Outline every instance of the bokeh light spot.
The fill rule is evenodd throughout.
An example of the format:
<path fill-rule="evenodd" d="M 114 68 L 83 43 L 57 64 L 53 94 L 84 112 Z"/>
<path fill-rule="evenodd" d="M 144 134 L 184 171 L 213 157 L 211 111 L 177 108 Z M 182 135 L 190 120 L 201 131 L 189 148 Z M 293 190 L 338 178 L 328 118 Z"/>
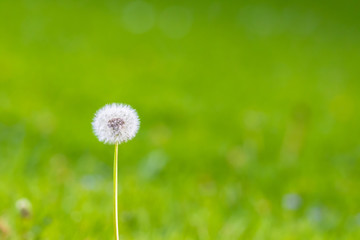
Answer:
<path fill-rule="evenodd" d="M 172 6 L 163 11 L 163 12 L 160 17 L 160 21 L 159 26 L 165 35 L 169 37 L 174 39 L 178 39 L 182 38 L 188 34 L 191 28 L 193 20 L 193 18 L 192 14 L 190 10 L 186 8 L 177 6 Z"/>
<path fill-rule="evenodd" d="M 141 34 L 147 32 L 154 26 L 155 18 L 155 13 L 153 7 L 148 3 L 141 1 L 134 1 L 132 2 L 131 2 L 124 8 L 123 13 L 123 18 L 122 16 L 123 23 L 126 29 L 135 34 Z"/>

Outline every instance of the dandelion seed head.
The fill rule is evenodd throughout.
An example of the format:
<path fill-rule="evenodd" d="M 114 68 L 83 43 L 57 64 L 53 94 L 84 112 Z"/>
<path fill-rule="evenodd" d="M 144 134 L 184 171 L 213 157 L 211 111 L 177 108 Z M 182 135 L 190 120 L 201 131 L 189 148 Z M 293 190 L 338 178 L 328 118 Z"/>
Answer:
<path fill-rule="evenodd" d="M 31 202 L 27 199 L 26 198 L 22 198 L 18 200 L 17 199 L 15 206 L 16 204 L 16 208 L 20 214 L 21 217 L 24 218 L 29 218 L 31 215 L 32 210 L 32 206 Z"/>
<path fill-rule="evenodd" d="M 114 104 L 109 104 L 98 110 L 96 113 L 92 123 L 93 129 L 95 134 L 101 142 L 112 144 L 125 142 L 133 138 L 136 134 L 139 128 L 140 122 L 136 111 L 128 105 L 123 104 L 119 104 L 113 103 Z"/>

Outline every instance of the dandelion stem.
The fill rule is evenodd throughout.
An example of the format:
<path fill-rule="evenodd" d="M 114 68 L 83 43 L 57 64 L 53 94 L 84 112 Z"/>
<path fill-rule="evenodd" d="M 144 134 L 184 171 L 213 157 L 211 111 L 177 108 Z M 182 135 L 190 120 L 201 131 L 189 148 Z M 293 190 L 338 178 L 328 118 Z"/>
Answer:
<path fill-rule="evenodd" d="M 119 240 L 119 236 L 118 217 L 118 143 L 115 143 L 114 161 L 113 178 L 114 184 L 113 182 L 114 192 L 114 227 L 115 239 L 118 240 Z"/>

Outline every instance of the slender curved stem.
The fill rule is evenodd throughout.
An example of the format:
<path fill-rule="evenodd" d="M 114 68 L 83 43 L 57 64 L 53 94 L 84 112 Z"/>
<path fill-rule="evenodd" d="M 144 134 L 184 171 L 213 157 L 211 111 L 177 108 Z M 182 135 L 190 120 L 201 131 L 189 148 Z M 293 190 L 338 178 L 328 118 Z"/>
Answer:
<path fill-rule="evenodd" d="M 114 227 L 115 239 L 118 240 L 119 240 L 119 236 L 118 217 L 118 143 L 115 144 L 114 161 L 113 177 L 114 199 Z"/>

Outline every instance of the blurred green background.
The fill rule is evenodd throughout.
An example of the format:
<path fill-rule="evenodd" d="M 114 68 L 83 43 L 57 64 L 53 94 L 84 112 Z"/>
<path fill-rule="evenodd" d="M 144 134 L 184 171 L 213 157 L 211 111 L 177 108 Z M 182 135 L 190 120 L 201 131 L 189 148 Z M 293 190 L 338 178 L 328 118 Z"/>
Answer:
<path fill-rule="evenodd" d="M 115 102 L 129 104 L 139 111 L 141 126 L 137 137 L 119 148 L 120 166 L 119 171 L 120 231 L 122 239 L 215 240 L 360 239 L 360 141 L 360 95 L 360 22 L 358 1 L 194 1 L 89 1 L 1 0 L 0 8 L 0 239 L 85 239 L 113 239 L 112 186 L 113 146 L 100 143 L 92 132 L 91 123 L 94 113 L 105 104 Z M 25 214 L 18 201 L 23 197 L 30 215 Z"/>

